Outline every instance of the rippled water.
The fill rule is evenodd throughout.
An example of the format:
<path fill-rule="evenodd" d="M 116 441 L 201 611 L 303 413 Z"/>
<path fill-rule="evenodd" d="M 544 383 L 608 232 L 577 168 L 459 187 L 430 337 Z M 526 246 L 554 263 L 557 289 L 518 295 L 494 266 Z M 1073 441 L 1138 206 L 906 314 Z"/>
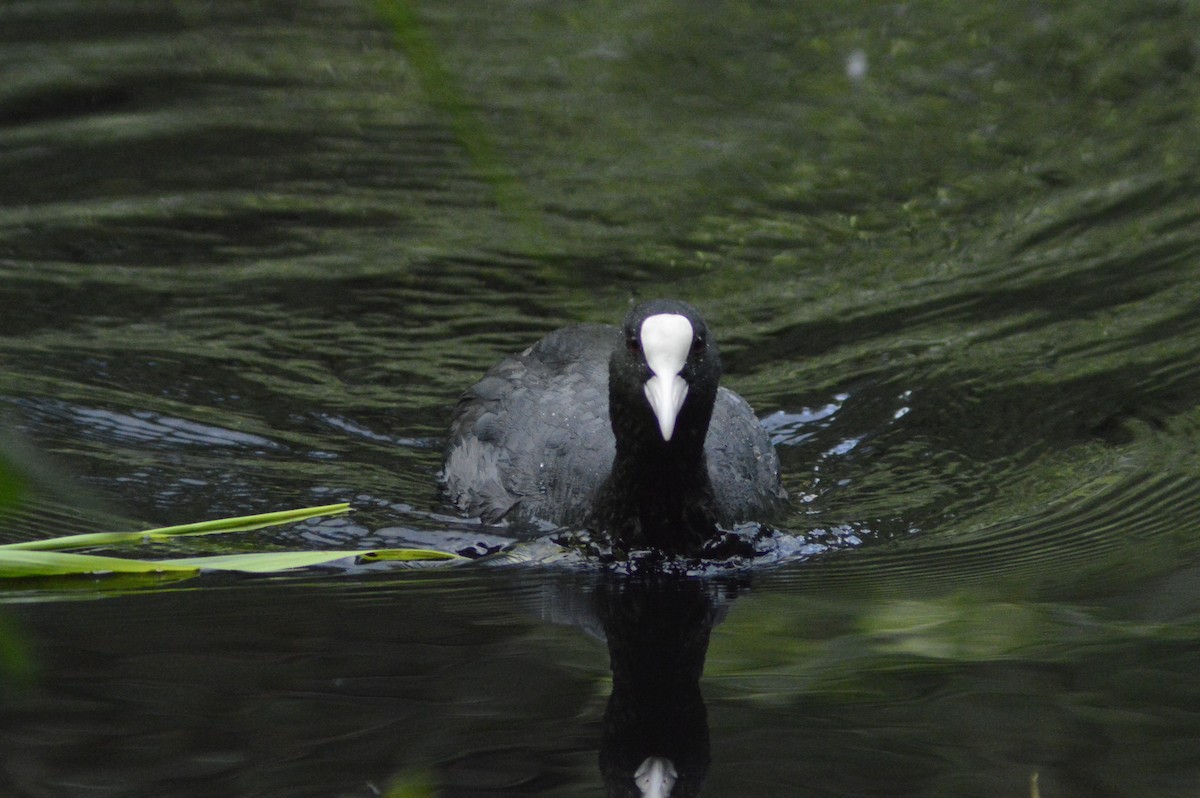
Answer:
<path fill-rule="evenodd" d="M 705 580 L 627 581 L 561 562 L 550 547 L 531 545 L 491 567 L 316 572 L 276 578 L 203 577 L 150 590 L 111 580 L 9 584 L 3 592 L 0 709 L 0 792 L 6 795 L 365 795 L 426 782 L 445 796 L 616 794 L 642 749 L 665 748 L 705 795 L 1028 795 L 1034 773 L 1042 796 L 1193 796 L 1200 788 L 1196 674 L 1200 668 L 1200 203 L 1196 12 L 1190 4 L 1118 2 L 972 9 L 950 4 L 556 4 L 378 3 L 63 2 L 8 2 L 0 20 L 0 415 L 19 438 L 3 455 L 35 471 L 33 496 L 0 521 L 0 539 L 159 525 L 346 500 L 355 515 L 201 543 L 203 551 L 433 545 L 484 549 L 504 535 L 446 515 L 435 488 L 442 436 L 455 397 L 496 359 L 571 321 L 617 321 L 634 297 L 676 295 L 702 306 L 721 342 L 728 384 L 750 399 L 775 437 L 793 502 L 784 561 Z"/>

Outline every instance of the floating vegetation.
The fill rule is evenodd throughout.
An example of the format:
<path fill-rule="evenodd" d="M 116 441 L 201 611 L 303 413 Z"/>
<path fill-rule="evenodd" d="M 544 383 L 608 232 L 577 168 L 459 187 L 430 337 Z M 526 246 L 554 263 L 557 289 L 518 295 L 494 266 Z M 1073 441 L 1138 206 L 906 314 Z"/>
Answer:
<path fill-rule="evenodd" d="M 465 559 L 456 554 L 429 549 L 377 549 L 355 550 L 277 551 L 206 555 L 180 558 L 151 559 L 74 552 L 70 549 L 135 545 L 165 541 L 173 538 L 245 531 L 350 512 L 349 504 L 343 503 L 230 518 L 139 531 L 79 534 L 0 545 L 0 578 L 11 578 L 113 575 L 194 575 L 204 571 L 228 571 L 245 573 L 268 574 L 332 564 L 365 564 L 392 561 L 436 561 Z"/>

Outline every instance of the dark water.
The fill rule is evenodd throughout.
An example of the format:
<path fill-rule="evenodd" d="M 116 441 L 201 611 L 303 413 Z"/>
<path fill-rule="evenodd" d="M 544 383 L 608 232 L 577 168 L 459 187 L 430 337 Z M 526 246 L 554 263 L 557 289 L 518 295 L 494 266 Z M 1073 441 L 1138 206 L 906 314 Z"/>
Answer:
<path fill-rule="evenodd" d="M 317 572 L 270 578 L 203 577 L 150 589 L 109 580 L 7 584 L 0 607 L 0 796 L 261 796 L 476 795 L 596 795 L 617 789 L 647 751 L 667 751 L 682 771 L 677 793 L 704 783 L 703 795 L 1028 795 L 1034 773 L 1042 796 L 1196 796 L 1200 787 L 1200 170 L 1200 16 L 1190 3 L 1027 4 L 974 8 L 951 4 L 421 3 L 415 16 L 399 4 L 92 1 L 5 3 L 0 22 L 0 408 L 41 476 L 25 504 L 0 520 L 1 538 L 140 527 L 348 500 L 353 517 L 178 545 L 190 552 L 496 543 L 483 529 L 445 517 L 435 489 L 441 435 L 456 395 L 495 359 L 570 321 L 616 321 L 634 297 L 679 296 L 702 306 L 720 338 L 730 386 L 749 398 L 775 435 L 794 506 L 784 525 L 796 543 L 783 563 L 709 580 L 624 581 L 560 564 L 542 547 L 499 567 Z"/>

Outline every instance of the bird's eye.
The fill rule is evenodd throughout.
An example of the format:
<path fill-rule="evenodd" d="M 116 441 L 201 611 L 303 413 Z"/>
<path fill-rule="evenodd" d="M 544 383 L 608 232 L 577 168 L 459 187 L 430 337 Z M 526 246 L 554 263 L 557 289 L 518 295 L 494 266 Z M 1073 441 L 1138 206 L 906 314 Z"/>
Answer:
<path fill-rule="evenodd" d="M 701 354 L 706 350 L 707 344 L 706 338 L 703 336 L 697 336 L 692 343 L 691 350 L 693 354 Z"/>
<path fill-rule="evenodd" d="M 627 339 L 626 344 L 630 353 L 635 356 L 639 355 L 641 351 L 641 344 L 639 338 L 632 336 Z"/>

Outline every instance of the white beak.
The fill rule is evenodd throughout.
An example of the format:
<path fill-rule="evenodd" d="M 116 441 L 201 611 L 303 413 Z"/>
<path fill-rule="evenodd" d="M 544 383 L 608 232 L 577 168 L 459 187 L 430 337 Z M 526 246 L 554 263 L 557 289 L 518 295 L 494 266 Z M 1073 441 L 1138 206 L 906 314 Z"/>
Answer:
<path fill-rule="evenodd" d="M 672 437 L 676 420 L 688 391 L 688 386 L 685 380 L 677 374 L 673 377 L 666 379 L 656 374 L 645 383 L 644 392 L 658 421 L 660 430 L 664 441 L 669 441 Z"/>
<path fill-rule="evenodd" d="M 644 798 L 668 798 L 678 776 L 677 772 L 672 762 L 664 757 L 651 756 L 644 760 L 634 774 L 635 784 Z"/>
<path fill-rule="evenodd" d="M 657 419 L 664 441 L 669 441 L 672 437 L 677 417 L 688 392 L 688 384 L 680 375 L 691 347 L 693 332 L 692 326 L 686 317 L 678 314 L 656 314 L 645 319 L 640 330 L 642 349 L 653 375 L 644 384 L 645 395 Z"/>

